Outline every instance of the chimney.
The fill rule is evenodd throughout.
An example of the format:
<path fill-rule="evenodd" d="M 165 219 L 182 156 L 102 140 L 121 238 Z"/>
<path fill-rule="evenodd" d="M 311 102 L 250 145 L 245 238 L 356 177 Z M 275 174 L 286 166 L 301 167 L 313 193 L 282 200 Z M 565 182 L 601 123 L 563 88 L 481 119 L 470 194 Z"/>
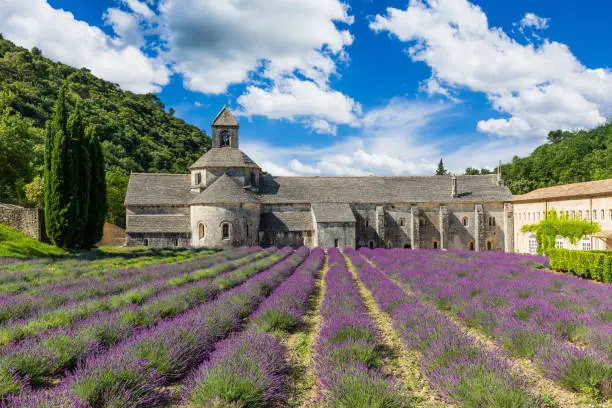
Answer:
<path fill-rule="evenodd" d="M 497 184 L 500 186 L 504 185 L 504 182 L 502 176 L 502 164 L 500 159 L 497 171 Z"/>
<path fill-rule="evenodd" d="M 454 173 L 451 178 L 451 194 L 452 198 L 456 198 L 458 196 L 457 191 L 457 179 Z"/>

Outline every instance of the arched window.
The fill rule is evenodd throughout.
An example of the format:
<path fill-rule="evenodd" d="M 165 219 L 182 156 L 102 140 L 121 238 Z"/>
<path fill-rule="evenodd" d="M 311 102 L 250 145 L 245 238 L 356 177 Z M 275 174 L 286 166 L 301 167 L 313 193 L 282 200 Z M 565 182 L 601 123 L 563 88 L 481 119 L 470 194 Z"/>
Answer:
<path fill-rule="evenodd" d="M 489 217 L 488 220 L 488 225 L 491 226 L 493 225 L 493 221 L 492 217 Z"/>
<path fill-rule="evenodd" d="M 204 224 L 200 223 L 198 228 L 199 230 L 199 239 L 203 239 L 205 236 L 205 228 Z"/>
<path fill-rule="evenodd" d="M 433 241 L 432 246 L 433 249 L 438 249 L 439 244 L 438 241 Z"/>
<path fill-rule="evenodd" d="M 493 222 L 493 226 L 496 226 L 496 220 L 494 216 L 492 222 Z"/>
<path fill-rule="evenodd" d="M 563 247 L 564 240 L 563 237 L 560 236 L 556 236 L 555 243 L 555 248 L 557 248 L 562 249 Z"/>
<path fill-rule="evenodd" d="M 222 226 L 222 239 L 225 240 L 229 240 L 230 238 L 230 224 L 228 223 L 224 223 Z"/>
<path fill-rule="evenodd" d="M 144 239 L 143 244 L 145 247 L 149 246 L 149 241 L 148 239 Z"/>
<path fill-rule="evenodd" d="M 370 240 L 368 244 L 368 245 L 370 249 L 374 249 L 374 247 L 375 245 L 373 240 Z"/>
<path fill-rule="evenodd" d="M 592 248 L 591 238 L 590 236 L 586 236 L 582 238 L 581 243 L 581 249 L 585 251 L 590 251 Z"/>
<path fill-rule="evenodd" d="M 605 218 L 605 210 L 601 210 L 601 220 L 604 220 Z"/>
<path fill-rule="evenodd" d="M 405 220 L 406 219 L 402 218 L 400 220 L 400 226 L 402 226 L 402 228 L 405 224 Z"/>
<path fill-rule="evenodd" d="M 575 211 L 572 211 L 571 215 L 572 217 L 572 219 L 576 219 L 576 216 Z"/>
<path fill-rule="evenodd" d="M 469 218 L 467 217 L 463 217 L 462 222 L 463 222 L 463 226 L 467 227 L 468 225 L 469 227 Z"/>
<path fill-rule="evenodd" d="M 491 251 L 492 249 L 492 243 L 491 241 L 487 241 L 487 245 L 486 246 L 488 251 Z"/>
<path fill-rule="evenodd" d="M 249 226 L 248 221 L 245 225 L 246 236 L 249 237 L 250 235 Z"/>
<path fill-rule="evenodd" d="M 334 247 L 337 248 L 339 247 L 339 241 L 338 239 L 334 239 Z"/>
<path fill-rule="evenodd" d="M 582 210 L 579 210 L 578 213 L 578 219 L 582 220 L 580 219 L 582 219 Z"/>
<path fill-rule="evenodd" d="M 470 251 L 474 251 L 475 249 L 475 243 L 474 241 L 470 241 L 469 244 L 469 249 Z"/>
<path fill-rule="evenodd" d="M 597 211 L 595 210 L 593 210 L 592 215 L 593 220 L 597 220 Z"/>
<path fill-rule="evenodd" d="M 225 130 L 221 132 L 220 137 L 220 146 L 223 147 L 229 147 L 231 144 L 231 139 L 229 131 Z"/>

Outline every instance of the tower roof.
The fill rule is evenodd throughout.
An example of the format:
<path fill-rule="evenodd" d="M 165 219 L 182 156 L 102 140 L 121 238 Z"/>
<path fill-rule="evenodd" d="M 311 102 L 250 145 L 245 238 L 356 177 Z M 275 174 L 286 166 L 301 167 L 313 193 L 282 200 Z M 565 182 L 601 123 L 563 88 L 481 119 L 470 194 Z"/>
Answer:
<path fill-rule="evenodd" d="M 252 193 L 241 186 L 231 177 L 225 174 L 223 174 L 208 187 L 204 191 L 200 193 L 192 200 L 191 204 L 221 204 L 225 203 L 229 204 L 248 203 L 257 203 L 258 201 L 253 193 Z"/>
<path fill-rule="evenodd" d="M 202 168 L 249 168 L 260 169 L 258 165 L 248 156 L 237 148 L 223 147 L 221 148 L 212 148 L 198 159 L 195 163 L 190 166 L 190 170 Z"/>
<path fill-rule="evenodd" d="M 239 123 L 229 109 L 225 105 L 218 114 L 213 121 L 212 126 L 239 126 Z"/>

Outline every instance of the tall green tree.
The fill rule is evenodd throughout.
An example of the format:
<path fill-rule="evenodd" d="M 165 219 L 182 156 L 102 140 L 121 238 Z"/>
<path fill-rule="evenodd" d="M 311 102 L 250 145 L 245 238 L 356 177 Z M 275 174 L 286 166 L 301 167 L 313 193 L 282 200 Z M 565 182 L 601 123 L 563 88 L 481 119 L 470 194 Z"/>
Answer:
<path fill-rule="evenodd" d="M 90 189 L 91 165 L 89 155 L 89 142 L 85 134 L 85 130 L 79 105 L 78 104 L 68 120 L 68 130 L 71 140 L 72 152 L 71 150 L 72 162 L 74 166 L 73 173 L 75 184 L 72 192 L 73 196 L 74 209 L 72 222 L 71 247 L 81 247 L 84 240 L 85 231 L 89 215 Z"/>
<path fill-rule="evenodd" d="M 435 174 L 438 175 L 444 175 L 448 174 L 448 172 L 445 168 L 443 163 L 443 159 L 441 158 L 440 160 Z"/>
<path fill-rule="evenodd" d="M 90 171 L 89 205 L 87 222 L 85 228 L 83 243 L 83 248 L 90 248 L 98 242 L 102 237 L 104 224 L 107 212 L 106 177 L 104 159 L 102 149 L 96 127 L 90 125 L 86 132 L 86 138 L 88 142 L 89 159 L 91 164 Z"/>
<path fill-rule="evenodd" d="M 47 124 L 47 131 L 45 145 L 44 172 L 45 192 L 45 223 L 47 236 L 52 243 L 61 247 L 68 247 L 71 243 L 71 217 L 74 210 L 72 200 L 73 180 L 69 173 L 72 168 L 70 154 L 71 147 L 70 140 L 67 130 L 66 88 L 62 87 L 59 92 L 58 98 L 51 118 Z"/>

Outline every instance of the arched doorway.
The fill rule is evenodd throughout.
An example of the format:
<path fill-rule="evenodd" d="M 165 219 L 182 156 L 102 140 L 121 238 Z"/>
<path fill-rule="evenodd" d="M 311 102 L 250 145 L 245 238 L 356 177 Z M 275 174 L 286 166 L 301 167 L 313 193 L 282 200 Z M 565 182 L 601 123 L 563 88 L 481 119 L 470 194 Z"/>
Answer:
<path fill-rule="evenodd" d="M 488 251 L 491 251 L 492 249 L 492 243 L 491 241 L 487 241 L 487 242 L 486 246 Z"/>
<path fill-rule="evenodd" d="M 374 247 L 375 245 L 373 240 L 370 240 L 368 244 L 368 246 L 370 249 L 374 249 Z"/>
<path fill-rule="evenodd" d="M 474 241 L 470 241 L 469 244 L 469 249 L 470 251 L 474 251 L 475 249 L 475 245 Z"/>

